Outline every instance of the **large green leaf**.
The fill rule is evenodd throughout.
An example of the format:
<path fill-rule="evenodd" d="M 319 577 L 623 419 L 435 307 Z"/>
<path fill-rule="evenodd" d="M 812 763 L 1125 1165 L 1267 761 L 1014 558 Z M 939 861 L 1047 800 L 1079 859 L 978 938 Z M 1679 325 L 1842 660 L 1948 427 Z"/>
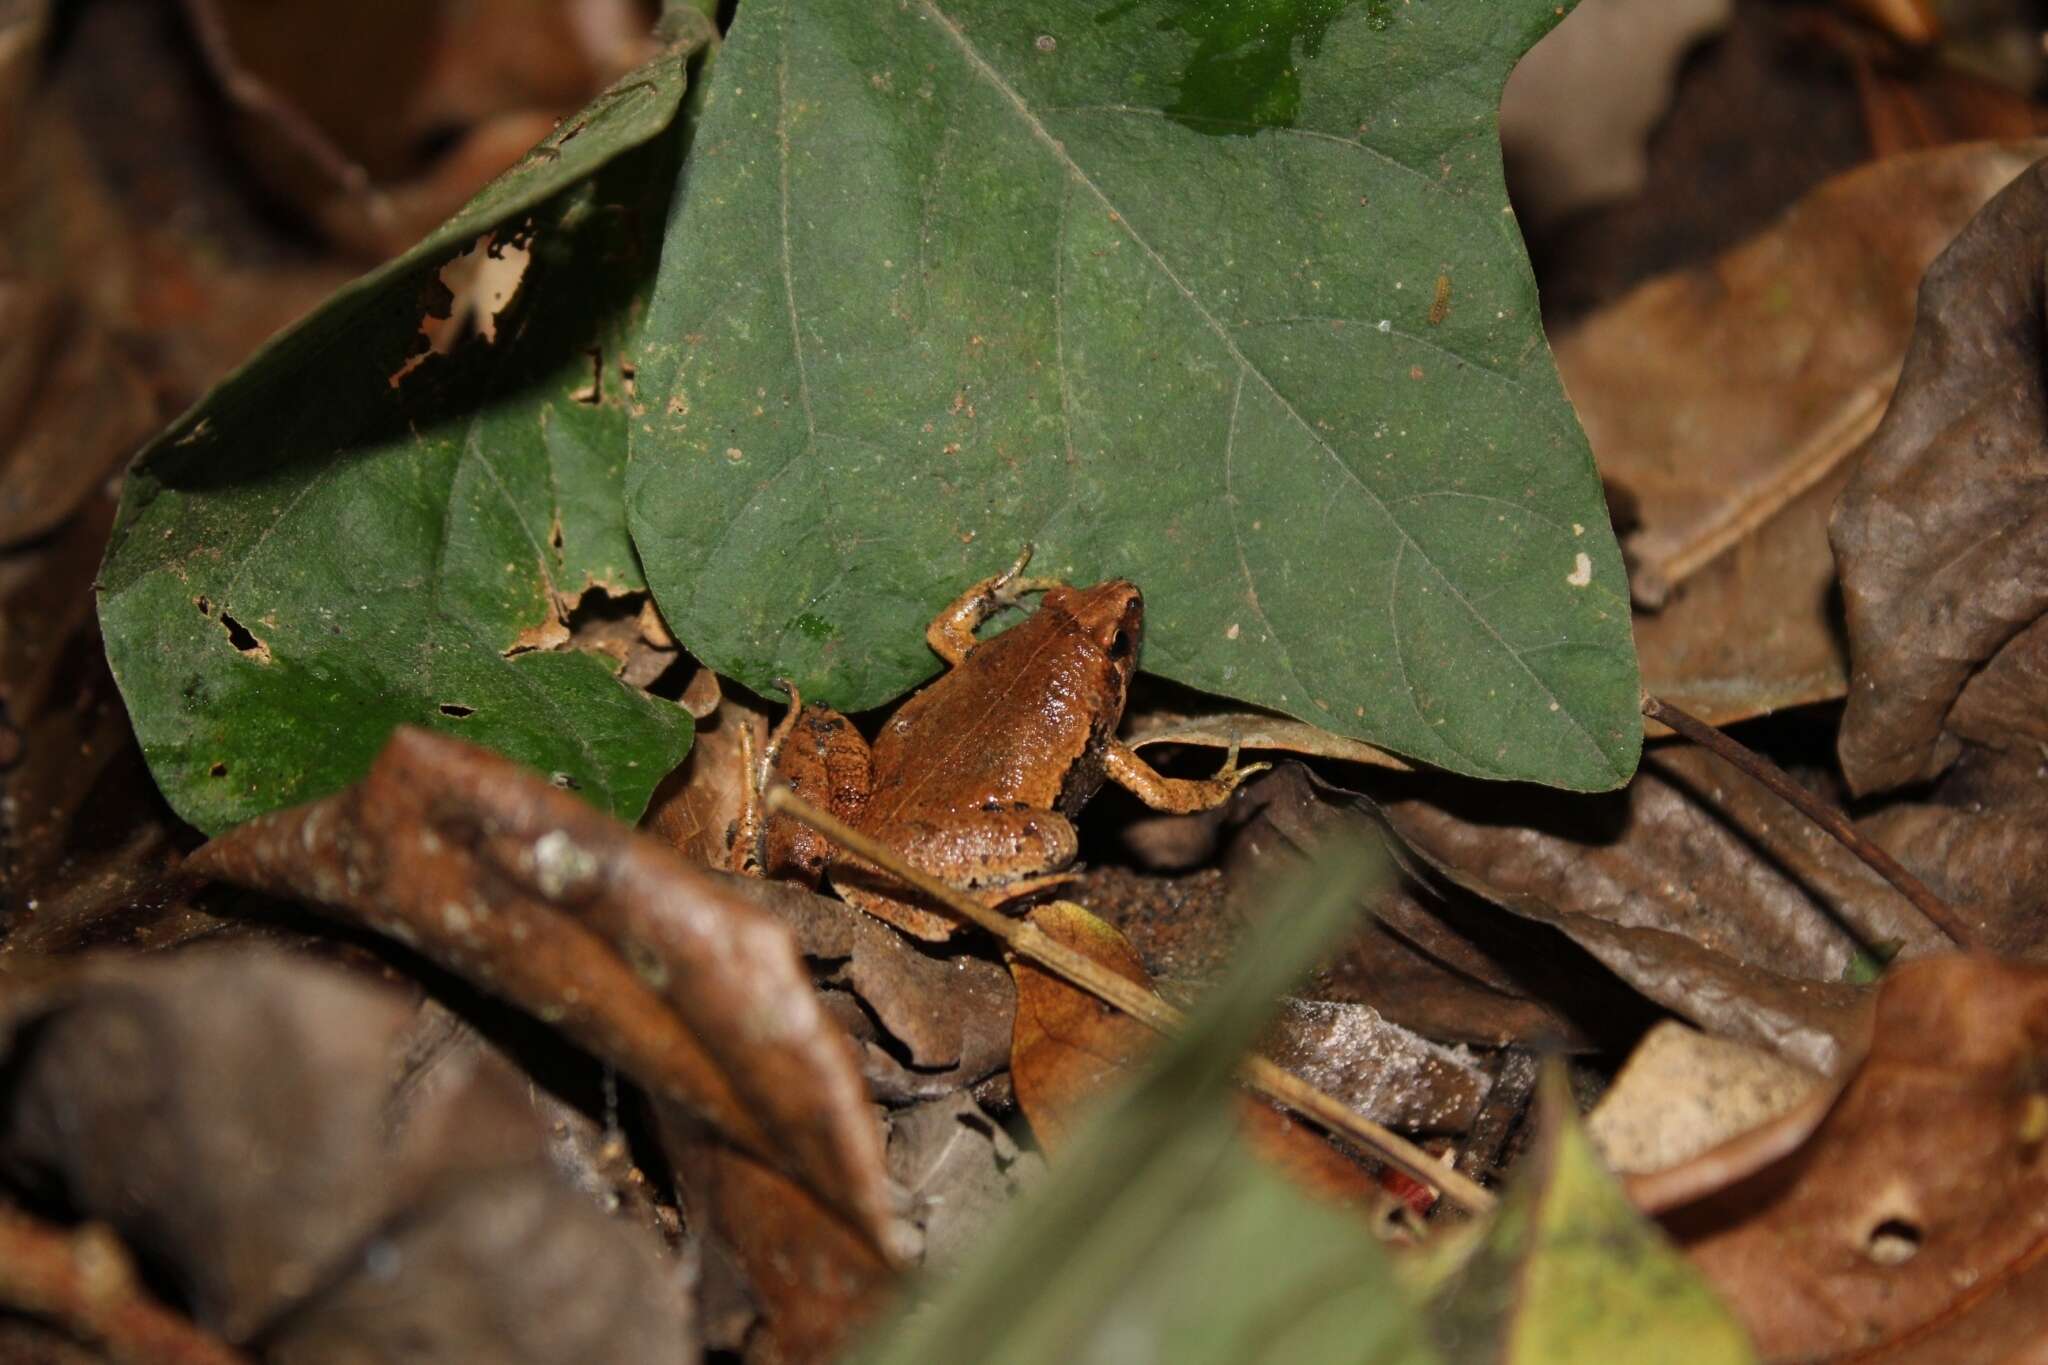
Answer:
<path fill-rule="evenodd" d="M 1263 1360 L 1425 1365 L 1435 1359 L 1395 1285 L 1372 1229 L 1359 1213 L 1319 1206 L 1251 1157 L 1237 1136 L 1229 1075 L 1277 995 L 1355 915 L 1356 898 L 1373 864 L 1356 852 L 1315 867 L 1286 889 L 1265 934 L 1185 1035 L 1127 1097 L 1097 1119 L 1063 1159 L 1048 1187 L 990 1232 L 983 1252 L 936 1295 L 876 1338 L 859 1358 L 874 1365 L 933 1365 L 968 1360 L 988 1363 L 1166 1361 L 1197 1365 Z"/>
<path fill-rule="evenodd" d="M 614 86 L 409 253 L 347 287 L 230 377 L 140 455 L 129 476 L 101 580 L 101 618 L 111 663 L 157 781 L 181 816 L 208 831 L 342 786 L 360 776 L 397 723 L 447 728 L 549 772 L 629 820 L 690 744 L 689 716 L 621 685 L 596 656 L 518 647 L 539 638 L 588 582 L 619 590 L 643 586 L 623 522 L 621 491 L 630 390 L 623 379 L 680 155 L 686 43 Z M 443 262 L 483 231 L 530 217 L 537 235 L 519 298 L 491 343 L 472 342 L 393 383 Z"/>
<path fill-rule="evenodd" d="M 920 627 L 937 606 L 1035 541 L 1035 573 L 1133 577 L 1148 593 L 1147 668 L 1461 771 L 1599 790 L 1633 771 L 1641 734 L 1623 571 L 1588 450 L 1555 375 L 1500 170 L 1494 111 L 1509 66 L 1564 10 L 1552 0 L 928 0 L 743 0 L 708 93 L 705 118 L 665 247 L 640 377 L 649 413 L 634 424 L 628 519 L 659 603 L 694 651 L 758 689 L 780 672 L 843 708 L 877 705 L 934 670 Z"/>
<path fill-rule="evenodd" d="M 1545 1131 L 1537 1150 L 1517 1170 L 1515 1185 L 1461 1267 L 1443 1282 L 1425 1321 L 1450 1359 L 1499 1361 L 1504 1365 L 1573 1365 L 1587 1361 L 1628 1361 L 1635 1365 L 1750 1365 L 1756 1358 L 1742 1329 L 1678 1249 L 1633 1207 L 1603 1166 L 1577 1121 L 1560 1067 L 1547 1075 L 1542 1104 Z"/>

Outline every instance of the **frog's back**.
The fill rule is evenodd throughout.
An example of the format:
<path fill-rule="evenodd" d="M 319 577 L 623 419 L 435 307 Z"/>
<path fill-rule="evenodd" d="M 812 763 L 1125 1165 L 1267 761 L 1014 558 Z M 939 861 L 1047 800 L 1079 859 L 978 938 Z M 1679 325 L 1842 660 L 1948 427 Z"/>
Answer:
<path fill-rule="evenodd" d="M 867 811 L 870 821 L 884 821 L 1012 803 L 1049 809 L 1061 803 L 1070 774 L 1090 751 L 1111 693 L 1118 686 L 1111 664 L 1070 615 L 1040 611 L 1015 627 L 977 645 L 964 661 L 905 703 L 883 728 L 874 745 L 875 783 Z M 1119 689 L 1114 710 L 1121 712 Z"/>

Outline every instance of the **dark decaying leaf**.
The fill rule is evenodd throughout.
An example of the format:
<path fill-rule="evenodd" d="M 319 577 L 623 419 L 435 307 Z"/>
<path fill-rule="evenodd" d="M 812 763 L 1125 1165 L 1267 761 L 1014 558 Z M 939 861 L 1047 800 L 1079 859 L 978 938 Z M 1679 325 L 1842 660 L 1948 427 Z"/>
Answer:
<path fill-rule="evenodd" d="M 266 1359 L 312 1365 L 385 1358 L 404 1341 L 431 1348 L 422 1360 L 504 1360 L 533 1365 L 594 1361 L 682 1362 L 694 1357 L 681 1289 L 643 1232 L 607 1218 L 552 1173 L 520 1079 L 482 1052 L 414 1090 L 401 1087 L 412 1010 L 404 998 L 330 969 L 258 950 L 194 950 L 173 959 L 102 962 L 50 985 L 10 992 L 7 1102 L 0 1153 L 7 1174 L 83 1218 L 105 1220 L 183 1289 L 197 1318 L 233 1342 L 262 1341 Z"/>
<path fill-rule="evenodd" d="M 1963 739 L 2029 750 L 2048 736 L 2041 680 L 2048 663 L 2048 390 L 2044 390 L 2044 303 L 2048 303 L 2048 165 L 2036 165 L 1991 202 L 1927 272 L 1913 340 L 1894 400 L 1837 508 L 1831 531 L 1844 591 L 1854 673 L 1839 743 L 1843 770 L 1855 791 L 1876 791 L 1931 777 L 1953 762 Z"/>
<path fill-rule="evenodd" d="M 1012 1199 L 1035 1184 L 1046 1172 L 1043 1156 L 1020 1149 L 1014 1139 L 968 1095 L 957 1092 L 896 1113 L 891 1120 L 889 1155 L 891 1174 L 905 1190 L 924 1237 L 922 1263 L 927 1270 L 943 1273 L 956 1267 L 974 1250 L 990 1225 Z"/>
<path fill-rule="evenodd" d="M 1387 1018 L 1432 1037 L 1493 1045 L 1518 1041 L 1542 1047 L 1586 1048 L 1600 1042 L 1623 1047 L 1647 1021 L 1638 997 L 1568 939 L 1546 926 L 1500 915 L 1496 907 L 1464 892 L 1405 877 L 1376 890 L 1369 907 L 1371 922 L 1343 945 L 1318 972 L 1317 996 L 1371 1005 Z M 1241 803 L 1249 816 L 1228 850 L 1229 902 L 1201 923 L 1212 957 L 1224 961 L 1268 914 L 1267 890 L 1319 847 L 1384 838 L 1384 823 L 1356 794 L 1321 782 L 1299 763 L 1284 763 L 1252 785 Z M 1150 961 L 1156 957 L 1148 941 L 1137 940 Z"/>
<path fill-rule="evenodd" d="M 156 398 L 132 360 L 122 354 L 79 299 L 69 298 L 54 284 L 9 272 L 5 248 L 0 246 L 0 335 L 9 339 L 0 356 L 0 520 L 0 546 L 13 546 L 54 529 L 130 456 L 159 423 Z"/>
<path fill-rule="evenodd" d="M 1889 1344 L 1884 1359 L 1905 1362 L 1983 1362 L 2036 1358 L 2048 1336 L 2041 1311 L 2043 1247 L 2048 1245 L 2048 1096 L 2041 1087 L 2048 1036 L 2048 973 L 1975 958 L 1941 958 L 1905 965 L 1889 975 L 1879 992 L 1870 1054 L 1819 1122 L 1795 1113 L 1778 1122 L 1813 1129 L 1790 1154 L 1663 1217 L 1770 1359 L 1845 1360 Z"/>
<path fill-rule="evenodd" d="M 180 814 L 207 831 L 336 789 L 360 776 L 394 725 L 410 722 L 458 732 L 558 774 L 602 807 L 632 818 L 688 745 L 689 716 L 616 682 L 606 660 L 552 647 L 568 641 L 562 616 L 589 586 L 613 593 L 640 586 L 619 500 L 635 297 L 650 275 L 682 129 L 676 124 L 687 52 L 674 48 L 606 92 L 404 256 L 347 287 L 222 384 L 143 453 L 130 474 L 98 589 L 110 660 L 159 783 Z M 440 265 L 483 232 L 533 216 L 535 237 L 525 285 L 493 343 L 470 343 L 391 382 L 415 347 L 423 301 L 432 304 Z"/>
<path fill-rule="evenodd" d="M 947 949 L 914 941 L 872 916 L 795 884 L 720 874 L 716 878 L 725 888 L 772 914 L 790 928 L 802 953 L 816 965 L 820 982 L 852 993 L 887 1034 L 887 1050 L 866 1043 L 871 1081 L 878 1067 L 893 1080 L 897 1093 L 877 1098 L 910 1099 L 952 1093 L 1008 1065 L 1017 994 L 1010 975 L 999 963 L 966 947 Z M 892 1065 L 899 1053 L 904 1065 Z"/>
<path fill-rule="evenodd" d="M 491 993 L 507 998 L 564 1033 L 715 1133 L 795 1177 L 852 1226 L 845 1236 L 888 1246 L 892 1214 L 880 1129 L 870 1111 L 851 1043 L 824 1013 L 789 930 L 658 843 L 636 833 L 495 754 L 421 730 L 400 729 L 364 781 L 330 798 L 243 824 L 192 855 L 190 870 L 327 906 L 401 940 Z"/>
<path fill-rule="evenodd" d="M 2035 751 L 2007 752 L 1970 748 L 1924 801 L 1892 801 L 1860 820 L 1858 825 L 1975 924 L 1980 946 L 2003 957 L 2040 961 L 2048 951 L 2048 842 L 2041 834 L 2048 826 L 2048 791 L 2041 754 Z"/>
<path fill-rule="evenodd" d="M 1551 365 L 1501 179 L 1493 118 L 1507 69 L 1561 11 L 1553 4 L 1319 6 L 1261 0 L 1227 10 L 936 0 L 869 10 L 758 0 L 741 8 L 712 75 L 686 199 L 670 223 L 639 376 L 650 413 L 631 430 L 628 518 L 664 614 L 694 653 L 759 691 L 786 673 L 812 698 L 852 711 L 887 701 L 934 670 L 918 630 L 959 589 L 1036 543 L 1034 570 L 1077 582 L 1128 576 L 1148 592 L 1147 668 L 1457 771 L 1606 790 L 1633 770 L 1641 734 L 1621 568 L 1589 457 Z"/>
<path fill-rule="evenodd" d="M 1637 1213 L 1604 1169 L 1577 1121 L 1561 1071 L 1552 1071 L 1542 1095 L 1542 1130 L 1534 1153 L 1518 1167 L 1515 1184 L 1463 1263 L 1443 1284 L 1422 1320 L 1452 1361 L 1499 1361 L 1506 1365 L 1576 1365 L 1576 1361 L 1623 1360 L 1644 1365 L 1742 1365 L 1755 1359 L 1739 1325 L 1658 1229 Z"/>
<path fill-rule="evenodd" d="M 1442 780 L 1380 789 L 1385 815 L 1400 838 L 1453 881 L 1509 909 L 1555 924 L 1645 995 L 1712 1033 L 1758 1043 L 1824 1073 L 1858 1050 L 1864 1018 L 1860 988 L 1843 984 L 1866 953 L 1897 950 L 1910 955 L 1942 950 L 1948 943 L 1899 896 L 1815 827 L 1724 762 L 1694 748 L 1658 747 L 1627 792 L 1563 803 L 1507 788 Z"/>
<path fill-rule="evenodd" d="M 196 918 L 174 906 L 186 888 L 176 883 L 174 868 L 192 837 L 166 806 L 149 777 L 106 663 L 86 586 L 89 582 L 115 511 L 111 497 L 96 493 L 70 523 L 40 546 L 32 564 L 0 602 L 0 743 L 14 749 L 4 769 L 6 800 L 0 808 L 0 881 L 11 899 L 4 926 L 6 953 L 51 952 L 176 930 L 174 921 L 190 927 Z"/>

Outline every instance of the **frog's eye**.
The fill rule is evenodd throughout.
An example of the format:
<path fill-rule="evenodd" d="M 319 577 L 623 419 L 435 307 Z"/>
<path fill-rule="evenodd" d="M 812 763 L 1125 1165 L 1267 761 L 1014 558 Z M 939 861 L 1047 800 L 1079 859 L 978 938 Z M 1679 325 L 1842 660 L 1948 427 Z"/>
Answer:
<path fill-rule="evenodd" d="M 1112 657 L 1121 657 L 1130 652 L 1132 641 L 1130 632 L 1120 627 L 1115 633 L 1110 644 L 1109 652 Z"/>

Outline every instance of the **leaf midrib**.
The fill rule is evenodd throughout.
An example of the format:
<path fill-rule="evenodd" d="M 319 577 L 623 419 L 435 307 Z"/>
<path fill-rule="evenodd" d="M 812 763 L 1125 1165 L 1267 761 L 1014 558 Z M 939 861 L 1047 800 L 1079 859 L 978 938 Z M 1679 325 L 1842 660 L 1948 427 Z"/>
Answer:
<path fill-rule="evenodd" d="M 1591 750 L 1599 765 L 1613 769 L 1613 762 L 1566 699 L 1557 695 L 1445 572 L 1396 515 L 1391 505 L 1366 484 L 1322 437 L 1264 372 L 1248 359 L 1228 330 L 1155 247 L 1138 234 L 1130 219 L 1046 127 L 1020 95 L 969 40 L 964 31 L 932 0 L 918 0 L 919 9 L 935 23 L 960 52 L 972 73 L 1003 98 L 1036 141 L 1113 215 L 1115 223 L 1187 302 L 1243 371 L 1254 375 L 1281 409 L 1387 520 L 1401 537 L 1403 549 L 1411 549 L 1450 595 L 1557 709 Z M 1249 589 L 1257 596 L 1249 562 L 1233 520 L 1232 531 Z M 1493 768 L 1446 742 L 1433 725 L 1423 732 L 1481 768 Z M 785 264 L 786 269 L 787 147 L 784 151 Z M 1285 656 L 1285 649 L 1276 630 L 1272 638 Z M 1412 683 L 1406 690 L 1411 704 L 1416 704 Z M 785 7 L 784 39 L 786 45 L 789 8 Z M 786 121 L 786 87 L 781 114 Z M 1274 630 L 1260 605 L 1261 618 Z M 1299 679 L 1290 663 L 1287 670 Z"/>

